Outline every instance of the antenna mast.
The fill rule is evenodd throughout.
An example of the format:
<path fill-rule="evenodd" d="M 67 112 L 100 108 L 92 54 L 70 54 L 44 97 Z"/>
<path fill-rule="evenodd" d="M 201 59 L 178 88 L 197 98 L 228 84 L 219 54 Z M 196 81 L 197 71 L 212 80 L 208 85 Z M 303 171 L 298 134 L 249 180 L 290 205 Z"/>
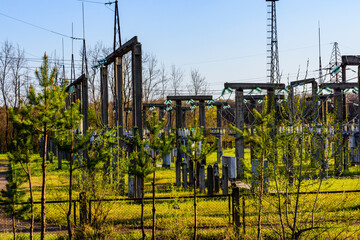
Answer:
<path fill-rule="evenodd" d="M 323 80 L 322 68 L 321 55 L 321 37 L 320 32 L 321 34 L 320 29 L 320 22 L 318 22 L 318 38 L 319 44 L 318 42 L 319 46 L 319 82 L 321 85 L 324 81 Z"/>

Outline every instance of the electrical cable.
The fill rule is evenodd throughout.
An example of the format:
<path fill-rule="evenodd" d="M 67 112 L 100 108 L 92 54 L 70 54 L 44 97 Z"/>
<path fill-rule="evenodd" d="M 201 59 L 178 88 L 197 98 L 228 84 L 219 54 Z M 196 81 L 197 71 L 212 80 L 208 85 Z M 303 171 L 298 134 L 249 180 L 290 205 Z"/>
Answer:
<path fill-rule="evenodd" d="M 31 26 L 48 32 L 64 37 L 74 40 L 83 40 L 83 38 L 74 37 L 61 33 L 57 32 L 53 30 L 48 29 L 34 24 L 17 18 L 10 16 L 1 12 L 0 11 L 0 15 L 22 23 L 26 24 Z"/>

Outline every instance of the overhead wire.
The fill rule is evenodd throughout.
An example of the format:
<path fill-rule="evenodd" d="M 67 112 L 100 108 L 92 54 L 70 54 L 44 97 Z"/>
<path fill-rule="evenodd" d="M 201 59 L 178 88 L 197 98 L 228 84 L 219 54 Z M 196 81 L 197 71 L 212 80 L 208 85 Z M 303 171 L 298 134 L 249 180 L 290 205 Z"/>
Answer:
<path fill-rule="evenodd" d="M 48 32 L 64 37 L 74 40 L 83 40 L 83 38 L 75 37 L 64 34 L 47 28 L 42 27 L 26 21 L 10 16 L 1 12 L 0 11 L 0 15 L 22 23 L 26 24 L 31 26 Z"/>

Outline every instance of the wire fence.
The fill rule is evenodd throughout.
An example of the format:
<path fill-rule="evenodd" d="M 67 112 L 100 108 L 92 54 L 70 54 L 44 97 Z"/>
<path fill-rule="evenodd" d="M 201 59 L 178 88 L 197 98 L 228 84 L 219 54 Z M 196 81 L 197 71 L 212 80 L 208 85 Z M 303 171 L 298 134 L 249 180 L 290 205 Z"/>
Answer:
<path fill-rule="evenodd" d="M 197 197 L 197 232 L 204 239 L 233 239 L 240 236 L 251 239 L 257 234 L 260 222 L 262 235 L 271 239 L 277 239 L 283 236 L 287 238 L 317 238 L 322 239 L 344 238 L 357 239 L 360 235 L 360 191 L 310 192 L 296 194 L 278 193 L 267 193 L 262 196 L 261 217 L 259 212 L 260 200 L 259 195 L 254 193 L 242 193 L 233 189 L 230 195 L 218 195 L 210 196 L 202 195 Z M 141 237 L 141 199 L 121 198 L 123 199 L 114 199 L 89 200 L 84 203 L 78 199 L 73 201 L 70 217 L 74 232 L 84 234 L 87 230 L 83 225 L 92 226 L 93 234 L 118 236 L 115 239 L 136 239 Z M 156 236 L 160 239 L 191 239 L 194 229 L 194 196 L 172 196 L 155 198 L 156 228 Z M 46 234 L 54 239 L 60 239 L 67 236 L 67 221 L 66 217 L 69 207 L 68 201 L 48 201 L 46 205 Z M 1 239 L 12 239 L 14 224 L 17 234 L 28 236 L 30 225 L 30 211 L 24 212 L 13 221 L 11 210 L 12 204 L 6 203 L 0 203 L 0 233 Z M 151 198 L 144 198 L 144 228 L 147 236 L 151 238 L 153 219 L 153 203 Z M 40 202 L 34 202 L 34 209 L 35 220 L 34 231 L 35 240 L 40 238 Z M 29 204 L 24 202 L 14 204 L 16 210 Z"/>

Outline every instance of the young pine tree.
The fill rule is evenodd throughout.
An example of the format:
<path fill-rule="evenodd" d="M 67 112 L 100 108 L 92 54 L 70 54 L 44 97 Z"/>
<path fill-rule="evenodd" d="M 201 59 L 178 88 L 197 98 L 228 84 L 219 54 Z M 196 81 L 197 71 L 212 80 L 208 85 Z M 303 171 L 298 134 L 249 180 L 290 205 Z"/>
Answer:
<path fill-rule="evenodd" d="M 68 161 L 69 161 L 69 202 L 67 215 L 68 231 L 68 235 L 70 240 L 72 239 L 72 228 L 71 221 L 72 199 L 73 180 L 74 162 L 75 157 L 81 157 L 82 153 L 81 151 L 88 147 L 90 143 L 90 138 L 92 134 L 89 130 L 86 136 L 78 132 L 78 128 L 80 124 L 82 117 L 79 111 L 79 102 L 73 102 L 67 109 L 63 111 L 61 116 L 57 122 L 55 137 L 56 142 L 61 150 L 70 154 Z"/>
<path fill-rule="evenodd" d="M 29 187 L 31 219 L 30 226 L 30 239 L 33 240 L 34 218 L 34 214 L 33 201 L 32 175 L 31 164 L 37 159 L 33 157 L 33 143 L 34 139 L 33 136 L 35 135 L 34 128 L 31 121 L 27 121 L 33 114 L 33 108 L 23 105 L 18 112 L 13 109 L 10 109 L 10 120 L 13 124 L 17 131 L 17 134 L 13 142 L 13 149 L 8 155 L 11 162 L 16 164 L 20 164 L 21 167 L 26 176 Z"/>
<path fill-rule="evenodd" d="M 273 159 L 275 154 L 274 149 L 273 127 L 275 123 L 274 112 L 272 111 L 268 112 L 268 101 L 265 99 L 262 113 L 258 112 L 255 108 L 253 111 L 254 119 L 255 117 L 254 131 L 257 134 L 252 134 L 250 128 L 246 128 L 242 131 L 239 129 L 231 125 L 229 125 L 231 129 L 239 133 L 244 140 L 244 144 L 250 144 L 256 147 L 255 157 L 259 162 L 258 170 L 259 174 L 256 180 L 259 182 L 258 193 L 258 197 L 259 201 L 258 206 L 258 228 L 257 239 L 262 239 L 261 224 L 262 218 L 264 186 L 264 161 L 268 159 Z"/>
<path fill-rule="evenodd" d="M 174 133 L 170 133 L 168 136 L 164 130 L 165 123 L 165 119 L 162 119 L 159 123 L 158 118 L 156 111 L 154 111 L 150 120 L 151 121 L 146 121 L 146 125 L 148 130 L 150 134 L 149 139 L 149 145 L 150 151 L 146 154 L 149 154 L 152 159 L 154 169 L 153 170 L 153 177 L 152 188 L 153 194 L 152 198 L 153 204 L 153 218 L 152 235 L 152 239 L 156 239 L 155 233 L 156 223 L 156 219 L 155 196 L 155 190 L 156 168 L 156 162 L 165 157 L 173 149 L 173 145 L 175 141 L 175 137 Z"/>
<path fill-rule="evenodd" d="M 207 144 L 207 141 L 203 133 L 203 128 L 195 127 L 194 128 L 187 137 L 187 144 L 185 145 L 181 143 L 181 151 L 187 155 L 192 161 L 194 165 L 194 202 L 194 239 L 198 238 L 197 237 L 197 200 L 196 198 L 197 194 L 196 190 L 197 182 L 197 178 L 196 174 L 197 170 L 197 162 L 200 162 L 205 159 L 208 154 L 217 150 L 217 144 L 216 140 L 212 145 Z M 195 121 L 195 126 L 197 126 L 197 124 Z M 201 142 L 201 147 L 199 146 Z"/>
<path fill-rule="evenodd" d="M 65 100 L 67 96 L 66 89 L 66 83 L 62 86 L 56 86 L 55 84 L 56 66 L 51 70 L 48 62 L 48 58 L 45 52 L 43 59 L 43 63 L 40 68 L 40 72 L 37 69 L 35 73 L 40 90 L 37 94 L 35 88 L 31 85 L 28 97 L 28 104 L 34 114 L 28 117 L 27 121 L 31 122 L 35 132 L 34 136 L 44 139 L 42 140 L 43 145 L 41 149 L 42 153 L 42 170 L 41 203 L 41 239 L 45 239 L 46 215 L 45 217 L 46 197 L 46 185 L 47 153 L 48 152 L 47 145 L 49 137 L 54 135 L 57 130 L 58 121 L 63 117 L 63 110 L 65 107 Z"/>
<path fill-rule="evenodd" d="M 132 143 L 134 147 L 134 152 L 132 152 L 131 157 L 134 163 L 129 169 L 129 173 L 140 178 L 141 180 L 141 218 L 142 238 L 145 239 L 146 237 L 144 226 L 144 193 L 145 195 L 144 187 L 144 183 L 145 177 L 154 172 L 153 160 L 150 154 L 148 154 L 149 150 L 149 139 L 141 139 L 138 128 L 134 127 L 134 136 L 132 140 Z"/>

